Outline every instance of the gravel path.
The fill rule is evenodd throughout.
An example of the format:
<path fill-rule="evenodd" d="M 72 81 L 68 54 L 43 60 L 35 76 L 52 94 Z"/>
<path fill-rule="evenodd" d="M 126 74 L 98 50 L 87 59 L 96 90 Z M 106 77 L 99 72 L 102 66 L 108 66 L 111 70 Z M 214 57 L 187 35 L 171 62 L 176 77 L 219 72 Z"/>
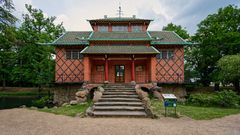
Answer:
<path fill-rule="evenodd" d="M 0 134 L 3 135 L 215 135 L 213 134 L 222 135 L 240 135 L 240 114 L 236 115 L 228 116 L 220 119 L 208 120 L 204 120 L 198 121 L 187 118 L 173 119 L 175 118 L 146 119 L 148 118 L 76 118 L 53 114 L 41 112 L 33 110 L 23 109 L 10 109 L 8 110 L 0 110 Z"/>

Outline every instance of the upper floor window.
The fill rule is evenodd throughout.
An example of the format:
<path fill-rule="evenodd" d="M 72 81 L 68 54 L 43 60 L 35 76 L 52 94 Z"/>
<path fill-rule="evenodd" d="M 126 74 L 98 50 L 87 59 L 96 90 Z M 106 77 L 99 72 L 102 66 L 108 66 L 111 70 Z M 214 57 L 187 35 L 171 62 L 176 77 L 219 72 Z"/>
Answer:
<path fill-rule="evenodd" d="M 159 59 L 173 59 L 174 55 L 174 54 L 173 50 L 161 50 L 159 51 L 160 53 L 156 55 L 156 58 Z"/>
<path fill-rule="evenodd" d="M 102 31 L 107 32 L 108 30 L 108 26 L 98 26 L 98 31 Z"/>
<path fill-rule="evenodd" d="M 134 32 L 138 32 L 142 31 L 142 26 L 140 25 L 133 25 L 132 28 L 133 33 Z"/>
<path fill-rule="evenodd" d="M 83 57 L 83 56 L 80 52 L 79 50 L 66 50 L 65 57 L 67 59 L 82 59 Z"/>
<path fill-rule="evenodd" d="M 128 26 L 112 26 L 112 31 L 128 31 Z"/>

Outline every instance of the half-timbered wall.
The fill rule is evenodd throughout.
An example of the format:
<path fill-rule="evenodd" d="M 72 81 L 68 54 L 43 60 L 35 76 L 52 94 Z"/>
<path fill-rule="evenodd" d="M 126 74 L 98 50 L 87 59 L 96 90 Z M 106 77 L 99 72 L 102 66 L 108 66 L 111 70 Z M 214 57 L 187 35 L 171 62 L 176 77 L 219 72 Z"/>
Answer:
<path fill-rule="evenodd" d="M 156 70 L 155 72 L 156 82 L 165 83 L 183 83 L 184 81 L 184 50 L 183 46 L 173 46 L 167 45 L 165 46 L 155 46 L 157 50 L 161 51 L 162 50 L 172 50 L 174 51 L 174 55 L 173 59 L 157 59 L 156 57 L 155 64 Z"/>
<path fill-rule="evenodd" d="M 56 56 L 56 60 L 55 58 L 56 63 L 55 68 L 55 82 L 59 83 L 66 82 L 82 82 L 84 79 L 84 70 L 83 59 L 66 59 L 66 50 L 77 50 L 81 51 L 84 47 L 75 47 L 67 48 L 61 47 L 57 47 L 55 48 Z"/>

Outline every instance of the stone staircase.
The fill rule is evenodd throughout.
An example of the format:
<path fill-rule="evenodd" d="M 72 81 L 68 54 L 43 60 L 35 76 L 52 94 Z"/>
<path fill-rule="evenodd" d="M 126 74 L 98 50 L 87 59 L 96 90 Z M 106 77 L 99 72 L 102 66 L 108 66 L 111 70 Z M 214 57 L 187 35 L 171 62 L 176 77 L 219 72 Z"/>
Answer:
<path fill-rule="evenodd" d="M 122 117 L 147 117 L 147 115 L 143 106 L 143 104 L 136 93 L 134 86 L 133 86 L 129 84 L 107 84 L 104 88 L 103 96 L 101 98 L 98 102 L 94 103 L 93 108 L 93 116 L 98 117 L 115 117 L 113 116 Z"/>

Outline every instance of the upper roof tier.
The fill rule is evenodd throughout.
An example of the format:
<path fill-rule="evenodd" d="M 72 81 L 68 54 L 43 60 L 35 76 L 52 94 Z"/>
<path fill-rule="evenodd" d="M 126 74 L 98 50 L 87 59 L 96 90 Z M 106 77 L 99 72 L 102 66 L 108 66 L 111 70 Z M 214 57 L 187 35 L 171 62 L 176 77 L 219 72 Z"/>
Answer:
<path fill-rule="evenodd" d="M 131 17 L 107 17 L 105 14 L 104 18 L 96 19 L 87 20 L 92 24 L 93 23 L 114 23 L 123 22 L 127 23 L 131 22 L 133 23 L 137 23 L 142 22 L 140 23 L 146 22 L 144 23 L 149 23 L 154 20 L 148 19 L 144 19 L 136 18 L 136 16 L 134 15 Z"/>
<path fill-rule="evenodd" d="M 142 31 L 146 31 L 151 21 L 154 21 L 149 19 L 144 19 L 136 18 L 136 16 L 134 15 L 131 17 L 107 17 L 105 14 L 104 18 L 98 19 L 96 19 L 88 20 L 94 32 L 95 31 L 99 31 L 99 27 L 105 26 L 105 29 L 102 30 L 108 30 L 110 32 L 115 30 L 114 27 L 118 26 L 124 27 L 130 31 L 132 30 L 131 26 L 137 26 L 135 25 L 142 27 Z"/>

